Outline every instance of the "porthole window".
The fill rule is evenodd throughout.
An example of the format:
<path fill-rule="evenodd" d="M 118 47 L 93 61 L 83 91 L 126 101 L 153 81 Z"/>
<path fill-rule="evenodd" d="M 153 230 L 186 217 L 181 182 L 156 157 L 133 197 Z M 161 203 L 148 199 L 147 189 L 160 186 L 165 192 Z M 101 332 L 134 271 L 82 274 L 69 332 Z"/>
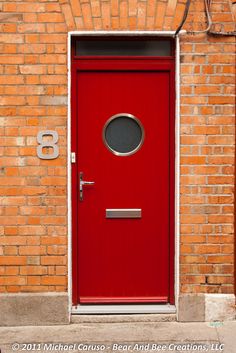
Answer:
<path fill-rule="evenodd" d="M 105 145 L 110 151 L 116 155 L 121 156 L 127 156 L 133 154 L 139 150 L 143 143 L 144 139 L 144 129 L 142 124 L 139 119 L 131 114 L 124 113 L 120 113 L 113 116 L 107 121 L 104 127 L 103 132 L 103 140 Z"/>

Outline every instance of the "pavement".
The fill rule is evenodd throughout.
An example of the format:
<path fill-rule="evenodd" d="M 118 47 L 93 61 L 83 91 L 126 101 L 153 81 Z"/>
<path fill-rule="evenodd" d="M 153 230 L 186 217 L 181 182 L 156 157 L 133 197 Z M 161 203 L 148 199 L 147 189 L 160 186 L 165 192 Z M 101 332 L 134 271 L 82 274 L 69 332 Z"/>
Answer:
<path fill-rule="evenodd" d="M 34 326 L 12 327 L 0 327 L 0 345 L 1 353 L 34 351 L 40 352 L 73 352 L 77 353 L 84 352 L 103 352 L 105 353 L 124 352 L 186 352 L 190 353 L 197 352 L 213 352 L 236 353 L 236 321 L 226 322 L 198 323 L 160 322 L 142 322 L 83 322 L 60 326 Z"/>

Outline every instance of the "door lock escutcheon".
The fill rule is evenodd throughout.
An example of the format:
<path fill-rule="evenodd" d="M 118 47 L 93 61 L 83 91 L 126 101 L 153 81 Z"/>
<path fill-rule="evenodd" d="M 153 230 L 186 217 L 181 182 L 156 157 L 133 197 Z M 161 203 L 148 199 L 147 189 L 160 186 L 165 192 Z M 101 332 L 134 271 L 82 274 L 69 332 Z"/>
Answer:
<path fill-rule="evenodd" d="M 80 201 L 83 201 L 83 186 L 86 185 L 93 185 L 96 183 L 93 181 L 84 181 L 83 178 L 83 172 L 80 172 L 79 176 L 80 180 L 79 188 L 80 190 Z"/>

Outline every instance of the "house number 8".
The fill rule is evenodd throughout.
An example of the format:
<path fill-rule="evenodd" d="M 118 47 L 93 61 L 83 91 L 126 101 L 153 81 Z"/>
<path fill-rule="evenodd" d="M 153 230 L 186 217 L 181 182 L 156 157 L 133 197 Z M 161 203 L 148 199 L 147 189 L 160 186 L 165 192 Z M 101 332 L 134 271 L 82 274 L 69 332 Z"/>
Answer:
<path fill-rule="evenodd" d="M 46 130 L 44 131 L 40 131 L 37 135 L 37 141 L 39 145 L 38 147 L 37 145 L 37 155 L 40 159 L 44 159 L 48 160 L 55 159 L 59 156 L 59 149 L 57 145 L 56 145 L 58 141 L 58 133 L 55 131 L 50 130 Z M 52 149 L 52 153 L 43 153 L 43 148 L 50 148 Z M 53 138 L 49 141 L 44 141 L 44 137 L 46 137 L 49 136 Z"/>

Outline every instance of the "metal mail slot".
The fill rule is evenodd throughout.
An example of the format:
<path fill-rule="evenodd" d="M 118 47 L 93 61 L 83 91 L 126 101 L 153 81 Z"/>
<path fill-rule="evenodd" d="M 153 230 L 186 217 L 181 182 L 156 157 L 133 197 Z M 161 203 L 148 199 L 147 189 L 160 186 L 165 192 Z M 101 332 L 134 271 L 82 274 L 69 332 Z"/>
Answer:
<path fill-rule="evenodd" d="M 106 209 L 106 218 L 141 218 L 141 209 Z"/>

